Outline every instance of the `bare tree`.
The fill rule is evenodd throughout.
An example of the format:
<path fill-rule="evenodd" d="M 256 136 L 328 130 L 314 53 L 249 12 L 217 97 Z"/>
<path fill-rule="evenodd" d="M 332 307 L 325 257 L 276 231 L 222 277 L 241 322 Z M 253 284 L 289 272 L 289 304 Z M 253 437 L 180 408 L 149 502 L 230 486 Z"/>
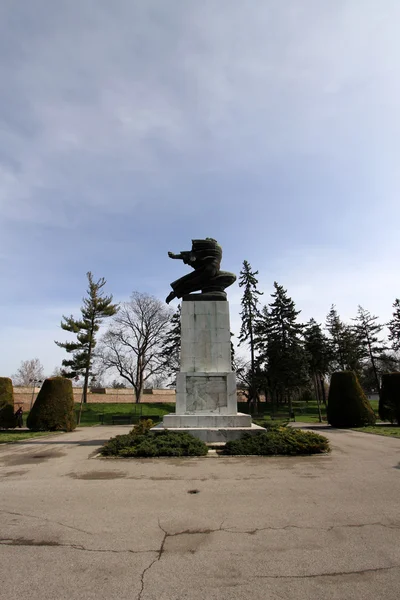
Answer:
<path fill-rule="evenodd" d="M 62 377 L 64 376 L 64 372 L 62 367 L 57 366 L 53 369 L 52 376 L 53 377 Z"/>
<path fill-rule="evenodd" d="M 161 301 L 154 297 L 145 293 L 133 292 L 130 302 L 122 304 L 118 313 L 114 317 L 110 328 L 103 337 L 97 355 L 106 369 L 113 369 L 134 388 L 137 403 L 141 401 L 142 392 L 146 382 L 161 375 L 165 368 L 162 353 L 162 344 L 165 332 L 171 322 L 172 312 Z"/>
<path fill-rule="evenodd" d="M 16 374 L 12 376 L 12 380 L 14 385 L 25 386 L 30 386 L 36 382 L 42 381 L 44 378 L 44 370 L 42 364 L 38 358 L 22 361 L 18 370 Z"/>

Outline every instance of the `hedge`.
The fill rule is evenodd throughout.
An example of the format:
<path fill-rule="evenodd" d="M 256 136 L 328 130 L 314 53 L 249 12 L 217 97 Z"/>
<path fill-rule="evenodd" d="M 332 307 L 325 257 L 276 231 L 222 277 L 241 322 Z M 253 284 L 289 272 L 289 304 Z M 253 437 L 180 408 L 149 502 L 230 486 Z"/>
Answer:
<path fill-rule="evenodd" d="M 14 403 L 13 390 L 12 379 L 5 377 L 0 377 L 0 428 L 10 429 L 16 427 L 16 419 L 14 413 Z"/>
<path fill-rule="evenodd" d="M 316 454 L 329 452 L 329 442 L 325 437 L 313 432 L 305 431 L 289 427 L 275 430 L 269 432 L 252 435 L 248 433 L 243 435 L 239 440 L 230 441 L 226 443 L 224 450 L 224 454 L 235 455 L 273 455 L 271 456 L 284 455 L 291 456 Z"/>
<path fill-rule="evenodd" d="M 153 425 L 152 420 L 145 420 L 136 425 L 130 433 L 125 435 L 120 435 L 110 439 L 99 451 L 103 456 L 132 457 L 180 456 L 203 456 L 207 454 L 208 450 L 206 444 L 188 433 L 182 432 L 172 432 L 167 430 L 155 433 L 149 430 Z"/>
<path fill-rule="evenodd" d="M 379 415 L 382 420 L 387 421 L 400 423 L 400 372 L 382 374 L 382 383 L 381 394 L 379 404 Z"/>
<path fill-rule="evenodd" d="M 358 427 L 370 425 L 374 425 L 376 421 L 376 416 L 358 381 L 356 374 L 352 371 L 340 371 L 332 374 L 328 398 L 327 415 L 327 422 L 334 427 L 345 428 Z"/>
<path fill-rule="evenodd" d="M 45 380 L 39 392 L 35 402 L 27 418 L 27 425 L 29 429 L 40 431 L 54 431 L 58 430 L 71 431 L 76 428 L 72 382 L 68 379 L 61 377 L 54 377 Z"/>

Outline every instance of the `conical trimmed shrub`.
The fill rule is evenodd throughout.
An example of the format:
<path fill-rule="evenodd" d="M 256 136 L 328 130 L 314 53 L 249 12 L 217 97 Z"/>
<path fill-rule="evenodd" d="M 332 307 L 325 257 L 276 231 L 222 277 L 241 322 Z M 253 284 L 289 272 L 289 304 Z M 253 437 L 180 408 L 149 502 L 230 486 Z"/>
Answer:
<path fill-rule="evenodd" d="M 16 419 L 14 413 L 14 403 L 13 390 L 12 379 L 5 377 L 0 377 L 0 428 L 14 428 L 16 425 Z"/>
<path fill-rule="evenodd" d="M 328 423 L 334 427 L 346 428 L 347 427 L 359 427 L 376 424 L 376 416 L 358 381 L 356 374 L 352 371 L 337 372 L 332 374 L 328 398 L 327 415 Z"/>
<path fill-rule="evenodd" d="M 382 383 L 381 394 L 379 404 L 379 415 L 381 419 L 385 421 L 396 422 L 400 425 L 400 372 L 382 374 Z"/>
<path fill-rule="evenodd" d="M 61 377 L 54 377 L 45 380 L 39 392 L 35 402 L 28 416 L 27 425 L 29 429 L 43 431 L 54 431 L 58 430 L 71 431 L 76 428 L 72 382 L 68 379 Z"/>

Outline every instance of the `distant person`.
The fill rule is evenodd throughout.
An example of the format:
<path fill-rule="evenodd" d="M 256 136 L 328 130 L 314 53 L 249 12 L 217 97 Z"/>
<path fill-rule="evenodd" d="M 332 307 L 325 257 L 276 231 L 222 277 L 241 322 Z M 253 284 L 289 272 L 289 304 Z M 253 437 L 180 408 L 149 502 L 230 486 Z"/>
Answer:
<path fill-rule="evenodd" d="M 23 408 L 21 407 L 16 411 L 15 415 L 17 423 L 16 424 L 17 427 L 22 428 L 23 424 Z"/>

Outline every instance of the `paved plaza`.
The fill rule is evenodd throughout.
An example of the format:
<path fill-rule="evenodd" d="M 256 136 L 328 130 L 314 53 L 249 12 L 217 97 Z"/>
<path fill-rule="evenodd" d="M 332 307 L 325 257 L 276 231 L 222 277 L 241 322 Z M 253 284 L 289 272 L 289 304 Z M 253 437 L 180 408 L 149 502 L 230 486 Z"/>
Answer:
<path fill-rule="evenodd" d="M 322 429 L 332 442 L 332 453 L 328 456 L 285 458 L 246 457 L 121 460 L 96 458 L 98 447 L 112 435 L 130 430 L 124 427 L 82 428 L 70 433 L 0 447 L 0 591 L 4 600 L 171 600 L 248 600 L 252 599 L 357 600 L 397 600 L 400 595 L 400 440 L 350 431 Z"/>

